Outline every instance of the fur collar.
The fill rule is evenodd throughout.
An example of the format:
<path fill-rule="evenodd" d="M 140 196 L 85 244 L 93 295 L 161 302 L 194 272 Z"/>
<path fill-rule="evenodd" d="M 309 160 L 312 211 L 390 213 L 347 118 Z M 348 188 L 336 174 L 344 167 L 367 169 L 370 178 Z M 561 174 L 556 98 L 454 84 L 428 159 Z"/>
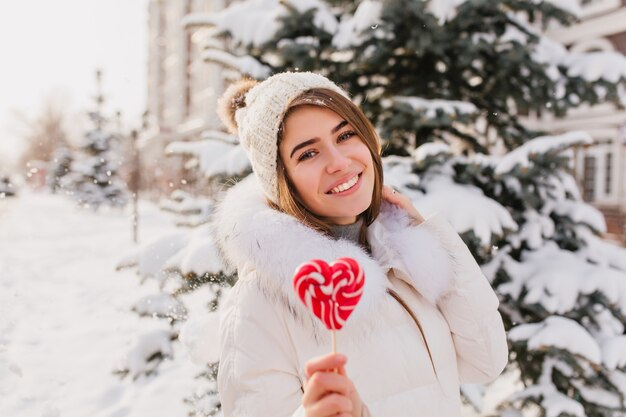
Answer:
<path fill-rule="evenodd" d="M 216 210 L 214 220 L 215 234 L 218 245 L 227 263 L 238 270 L 240 279 L 254 279 L 260 290 L 272 301 L 277 301 L 301 323 L 312 325 L 317 341 L 327 333 L 322 323 L 313 316 L 300 301 L 292 287 L 292 277 L 295 270 L 300 264 L 314 258 L 322 259 L 329 263 L 342 256 L 352 257 L 361 265 L 365 274 L 364 290 L 360 301 L 341 332 L 357 336 L 354 332 L 367 330 L 367 317 L 371 317 L 385 298 L 386 288 L 390 285 L 386 274 L 390 268 L 401 271 L 400 275 L 429 301 L 435 303 L 450 288 L 452 277 L 449 256 L 435 235 L 423 227 L 408 227 L 409 219 L 402 209 L 384 202 L 379 217 L 368 227 L 368 240 L 372 248 L 372 257 L 352 242 L 330 238 L 304 225 L 293 217 L 270 208 L 256 178 L 251 175 L 228 191 Z"/>

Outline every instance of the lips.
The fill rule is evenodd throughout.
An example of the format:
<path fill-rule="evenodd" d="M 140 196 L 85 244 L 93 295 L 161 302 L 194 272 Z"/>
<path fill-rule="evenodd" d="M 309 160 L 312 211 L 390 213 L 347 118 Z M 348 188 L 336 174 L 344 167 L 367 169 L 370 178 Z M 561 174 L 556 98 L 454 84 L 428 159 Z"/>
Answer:
<path fill-rule="evenodd" d="M 358 182 L 363 172 L 359 173 L 356 173 L 345 176 L 340 180 L 334 183 L 333 186 L 325 193 L 330 195 L 337 194 L 347 191 L 353 188 Z M 341 186 L 343 186 L 342 189 L 336 189 Z"/>

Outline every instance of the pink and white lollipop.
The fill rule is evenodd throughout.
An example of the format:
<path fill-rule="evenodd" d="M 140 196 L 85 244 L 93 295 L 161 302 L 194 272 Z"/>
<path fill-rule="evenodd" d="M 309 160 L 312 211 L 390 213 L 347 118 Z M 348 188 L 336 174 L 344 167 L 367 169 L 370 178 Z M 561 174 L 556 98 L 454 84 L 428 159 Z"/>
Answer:
<path fill-rule="evenodd" d="M 333 331 L 333 352 L 335 343 L 334 330 L 340 330 L 355 308 L 361 297 L 365 280 L 363 270 L 354 259 L 345 257 L 338 259 L 329 265 L 325 261 L 316 259 L 304 263 L 297 268 L 293 278 L 294 288 L 302 302 L 323 322 L 328 329 Z"/>

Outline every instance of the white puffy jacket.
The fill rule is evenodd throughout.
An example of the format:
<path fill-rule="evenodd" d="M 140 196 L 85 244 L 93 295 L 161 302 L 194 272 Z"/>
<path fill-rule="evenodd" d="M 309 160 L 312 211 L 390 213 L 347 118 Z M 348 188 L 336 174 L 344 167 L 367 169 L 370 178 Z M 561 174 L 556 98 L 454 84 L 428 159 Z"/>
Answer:
<path fill-rule="evenodd" d="M 496 296 L 465 244 L 445 219 L 437 214 L 416 227 L 411 225 L 404 211 L 384 201 L 379 217 L 368 229 L 368 239 L 372 249 L 371 256 L 352 242 L 329 238 L 305 226 L 292 217 L 268 207 L 257 180 L 251 176 L 230 189 L 217 210 L 216 226 L 219 245 L 225 258 L 238 270 L 239 280 L 223 301 L 220 327 L 221 351 L 218 385 L 224 417 L 276 417 L 305 416 L 301 404 L 305 379 L 304 365 L 311 358 L 329 353 L 331 349 L 331 334 L 299 300 L 292 286 L 292 275 L 299 264 L 315 258 L 331 262 L 342 256 L 354 257 L 365 270 L 365 284 L 362 298 L 343 329 L 337 332 L 337 351 L 348 356 L 346 370 L 366 406 L 365 413 L 375 417 L 459 417 L 461 410 L 459 383 L 479 383 L 493 380 L 504 368 L 508 355 L 507 343 Z"/>

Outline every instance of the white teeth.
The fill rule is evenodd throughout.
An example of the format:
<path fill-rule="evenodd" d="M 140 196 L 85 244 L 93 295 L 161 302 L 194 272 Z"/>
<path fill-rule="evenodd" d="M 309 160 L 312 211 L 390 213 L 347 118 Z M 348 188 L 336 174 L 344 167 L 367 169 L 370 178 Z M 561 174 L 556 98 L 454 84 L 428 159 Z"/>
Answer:
<path fill-rule="evenodd" d="M 355 185 L 358 180 L 358 175 L 357 175 L 350 180 L 334 188 L 329 192 L 333 193 L 337 193 L 342 192 L 351 188 Z"/>

